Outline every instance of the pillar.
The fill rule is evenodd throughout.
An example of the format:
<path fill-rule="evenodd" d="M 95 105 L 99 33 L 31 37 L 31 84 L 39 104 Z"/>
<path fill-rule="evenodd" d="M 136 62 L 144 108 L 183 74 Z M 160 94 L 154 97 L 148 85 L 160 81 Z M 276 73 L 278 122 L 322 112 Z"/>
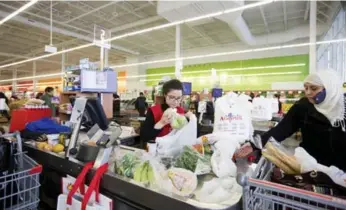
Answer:
<path fill-rule="evenodd" d="M 61 75 L 62 87 L 62 91 L 65 91 L 65 84 L 64 80 L 65 68 L 65 57 L 66 59 L 65 53 L 62 53 L 61 56 Z M 64 48 L 61 49 L 64 50 Z"/>
<path fill-rule="evenodd" d="M 12 86 L 12 92 L 15 93 L 17 89 L 17 79 L 16 81 L 17 77 L 17 69 L 15 69 L 11 72 L 13 72 L 12 79 L 13 77 Z"/>
<path fill-rule="evenodd" d="M 33 70 L 32 68 L 33 72 L 33 92 L 36 92 L 37 90 L 37 85 L 36 70 L 36 61 L 33 61 Z"/>
<path fill-rule="evenodd" d="M 312 73 L 316 71 L 316 64 L 317 66 L 316 59 L 316 23 L 317 9 L 317 5 L 316 1 L 310 1 L 310 36 L 309 55 L 309 72 Z"/>
<path fill-rule="evenodd" d="M 181 77 L 181 71 L 183 67 L 183 63 L 181 59 L 180 61 L 181 55 L 181 34 L 180 25 L 176 25 L 176 34 L 175 51 L 175 56 L 176 60 L 175 65 L 175 75 L 179 80 Z"/>

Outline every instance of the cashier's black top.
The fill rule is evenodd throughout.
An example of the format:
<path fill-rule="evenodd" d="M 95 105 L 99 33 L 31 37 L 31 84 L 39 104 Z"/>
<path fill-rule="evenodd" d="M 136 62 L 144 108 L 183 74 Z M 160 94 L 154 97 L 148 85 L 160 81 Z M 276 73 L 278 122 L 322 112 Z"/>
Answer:
<path fill-rule="evenodd" d="M 154 128 L 155 124 L 155 121 L 154 116 L 151 109 L 148 109 L 147 113 L 146 114 L 146 118 L 144 122 L 143 122 L 141 126 L 140 135 L 141 141 L 145 143 L 152 140 L 155 140 L 157 136 L 158 136 L 162 129 L 156 129 Z M 166 104 L 162 104 L 161 107 L 163 113 L 168 107 L 168 105 Z"/>
<path fill-rule="evenodd" d="M 289 137 L 297 131 L 301 131 L 302 137 L 302 141 L 300 145 L 302 147 L 321 164 L 328 166 L 334 165 L 340 169 L 346 171 L 346 132 L 342 131 L 342 127 L 333 127 L 329 121 L 324 115 L 317 111 L 313 104 L 309 102 L 307 98 L 303 98 L 294 104 L 287 114 L 279 124 L 261 136 L 263 145 L 267 142 L 270 137 L 272 137 L 278 141 L 282 141 Z"/>

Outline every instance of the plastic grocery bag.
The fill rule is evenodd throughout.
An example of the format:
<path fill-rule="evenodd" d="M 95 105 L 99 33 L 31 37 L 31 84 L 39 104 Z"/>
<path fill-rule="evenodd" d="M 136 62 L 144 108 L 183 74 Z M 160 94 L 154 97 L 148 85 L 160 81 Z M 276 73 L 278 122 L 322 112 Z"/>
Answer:
<path fill-rule="evenodd" d="M 214 178 L 208 181 L 204 182 L 202 187 L 198 190 L 195 193 L 196 200 L 200 201 L 201 202 L 205 203 L 226 204 L 233 205 L 238 202 L 241 197 L 242 193 L 242 187 L 239 185 L 234 177 L 227 177 L 225 178 Z"/>
<path fill-rule="evenodd" d="M 197 136 L 197 119 L 194 115 L 194 117 L 191 117 L 189 122 L 185 126 L 178 130 L 173 130 L 167 135 L 162 137 L 158 137 L 156 138 L 157 148 L 157 153 L 159 156 L 168 157 L 174 157 L 178 155 L 182 151 L 184 146 L 190 146 L 196 144 Z"/>
<path fill-rule="evenodd" d="M 196 190 L 198 182 L 197 177 L 194 173 L 188 170 L 180 168 L 170 168 L 170 169 L 166 171 L 166 175 L 163 178 L 162 182 L 165 183 L 162 190 L 167 193 L 173 193 L 180 196 L 187 197 L 188 197 Z"/>
<path fill-rule="evenodd" d="M 254 98 L 252 104 L 253 102 L 253 107 L 251 113 L 251 114 L 253 120 L 264 121 L 268 121 L 272 119 L 273 110 L 272 109 L 272 101 L 273 100 L 262 97 L 258 97 L 260 98 Z"/>
<path fill-rule="evenodd" d="M 86 175 L 93 165 L 93 161 L 85 165 L 82 171 L 74 181 L 72 185 L 70 183 L 73 181 L 73 177 L 66 177 L 71 180 L 69 181 L 63 179 L 63 194 L 59 194 L 58 201 L 57 210 L 113 210 L 113 200 L 99 193 L 99 185 L 103 174 L 107 171 L 108 167 L 107 163 L 101 166 L 97 169 L 95 174 L 89 186 L 84 185 Z M 67 182 L 70 186 L 65 186 Z"/>
<path fill-rule="evenodd" d="M 346 173 L 340 169 L 334 166 L 332 166 L 328 167 L 318 163 L 316 159 L 306 152 L 302 147 L 299 147 L 295 149 L 295 153 L 294 155 L 298 162 L 300 163 L 301 167 L 301 173 L 306 173 L 312 171 L 319 171 L 324 173 L 328 175 L 333 181 L 335 183 L 341 186 L 346 187 Z"/>
<path fill-rule="evenodd" d="M 237 96 L 230 95 L 226 95 L 216 100 L 215 111 L 214 126 L 213 133 L 226 133 L 233 137 L 237 137 L 241 139 L 251 139 L 253 130 L 251 119 L 251 111 L 247 101 L 242 100 L 237 98 Z"/>
<path fill-rule="evenodd" d="M 272 109 L 272 113 L 278 113 L 279 111 L 279 102 L 277 98 L 273 98 L 269 100 L 271 101 L 271 103 L 272 107 L 271 105 Z"/>
<path fill-rule="evenodd" d="M 236 141 L 238 140 L 220 140 L 222 141 L 217 141 L 214 146 L 215 150 L 211 158 L 211 162 L 212 168 L 213 171 L 216 176 L 221 178 L 230 176 L 235 177 L 237 173 L 237 169 L 236 165 L 233 161 L 233 157 L 234 153 L 240 146 L 239 142 Z"/>

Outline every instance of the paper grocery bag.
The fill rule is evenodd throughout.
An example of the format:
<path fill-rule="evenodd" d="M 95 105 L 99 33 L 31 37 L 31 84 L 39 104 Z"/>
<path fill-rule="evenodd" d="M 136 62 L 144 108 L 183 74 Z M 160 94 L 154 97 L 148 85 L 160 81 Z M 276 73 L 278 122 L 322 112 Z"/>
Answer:
<path fill-rule="evenodd" d="M 113 200 L 99 193 L 99 187 L 102 176 L 108 169 L 108 165 L 107 163 L 98 168 L 89 186 L 84 185 L 85 177 L 90 169 L 91 169 L 94 163 L 90 162 L 85 165 L 82 171 L 77 178 L 73 181 L 73 177 L 66 177 L 63 181 L 63 194 L 59 195 L 58 199 L 58 203 L 57 210 L 113 210 Z"/>

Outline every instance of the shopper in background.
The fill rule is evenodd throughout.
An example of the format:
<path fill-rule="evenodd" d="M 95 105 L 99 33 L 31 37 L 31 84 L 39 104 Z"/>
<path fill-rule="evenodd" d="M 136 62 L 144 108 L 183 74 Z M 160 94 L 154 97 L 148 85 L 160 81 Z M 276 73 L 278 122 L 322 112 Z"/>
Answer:
<path fill-rule="evenodd" d="M 172 116 L 164 112 L 169 108 L 175 108 L 179 114 L 184 114 L 184 109 L 180 105 L 182 101 L 183 97 L 183 84 L 178 80 L 174 79 L 168 81 L 163 84 L 162 91 L 164 98 L 163 104 L 157 104 L 149 108 L 146 117 L 146 119 L 142 125 L 141 130 L 141 141 L 146 142 L 157 139 L 155 137 L 161 137 L 167 135 L 171 130 L 170 121 L 171 123 Z M 190 117 L 193 113 L 189 112 L 185 116 Z"/>
<path fill-rule="evenodd" d="M 8 105 L 9 104 L 9 100 L 3 92 L 0 92 L 0 99 L 5 99 L 6 104 Z"/>
<path fill-rule="evenodd" d="M 9 114 L 7 110 L 0 110 L 0 115 L 1 113 L 3 117 L 7 118 L 8 121 L 10 118 Z M 5 99 L 5 102 L 8 107 L 9 104 L 9 100 L 3 92 L 0 92 L 0 99 Z M 1 135 L 1 130 L 0 133 Z"/>
<path fill-rule="evenodd" d="M 279 109 L 278 114 L 282 114 L 282 102 L 280 100 L 280 94 L 275 94 L 275 97 L 278 101 L 278 111 Z"/>
<path fill-rule="evenodd" d="M 52 117 L 56 117 L 56 109 L 55 104 L 52 103 L 52 99 L 54 95 L 54 88 L 52 87 L 48 87 L 45 89 L 45 93 L 46 94 L 42 95 L 41 100 L 43 100 L 47 106 L 51 109 L 52 113 Z"/>
<path fill-rule="evenodd" d="M 251 99 L 248 101 L 252 102 L 255 97 L 255 95 L 252 91 L 249 96 L 250 96 Z"/>
<path fill-rule="evenodd" d="M 140 117 L 145 117 L 145 113 L 148 107 L 148 103 L 146 102 L 146 98 L 143 93 L 144 92 L 140 92 L 139 97 L 136 99 L 135 104 L 135 108 L 138 112 Z"/>
<path fill-rule="evenodd" d="M 263 146 L 271 136 L 276 140 L 280 142 L 286 139 L 299 130 L 302 132 L 302 141 L 300 145 L 302 147 L 321 164 L 328 166 L 334 165 L 340 169 L 346 171 L 346 135 L 345 98 L 340 78 L 335 71 L 329 70 L 324 70 L 317 73 L 311 74 L 304 80 L 305 93 L 305 97 L 294 104 L 287 114 L 279 124 L 261 136 Z M 253 144 L 247 143 L 241 147 L 241 149 L 236 152 L 236 156 L 240 157 L 244 157 L 251 153 L 254 148 Z"/>
<path fill-rule="evenodd" d="M 118 116 L 120 113 L 120 96 L 116 93 L 114 93 L 113 96 L 113 116 Z"/>
<path fill-rule="evenodd" d="M 43 95 L 44 94 L 40 92 L 38 93 L 37 93 L 35 98 L 37 99 L 41 99 L 41 98 Z"/>

